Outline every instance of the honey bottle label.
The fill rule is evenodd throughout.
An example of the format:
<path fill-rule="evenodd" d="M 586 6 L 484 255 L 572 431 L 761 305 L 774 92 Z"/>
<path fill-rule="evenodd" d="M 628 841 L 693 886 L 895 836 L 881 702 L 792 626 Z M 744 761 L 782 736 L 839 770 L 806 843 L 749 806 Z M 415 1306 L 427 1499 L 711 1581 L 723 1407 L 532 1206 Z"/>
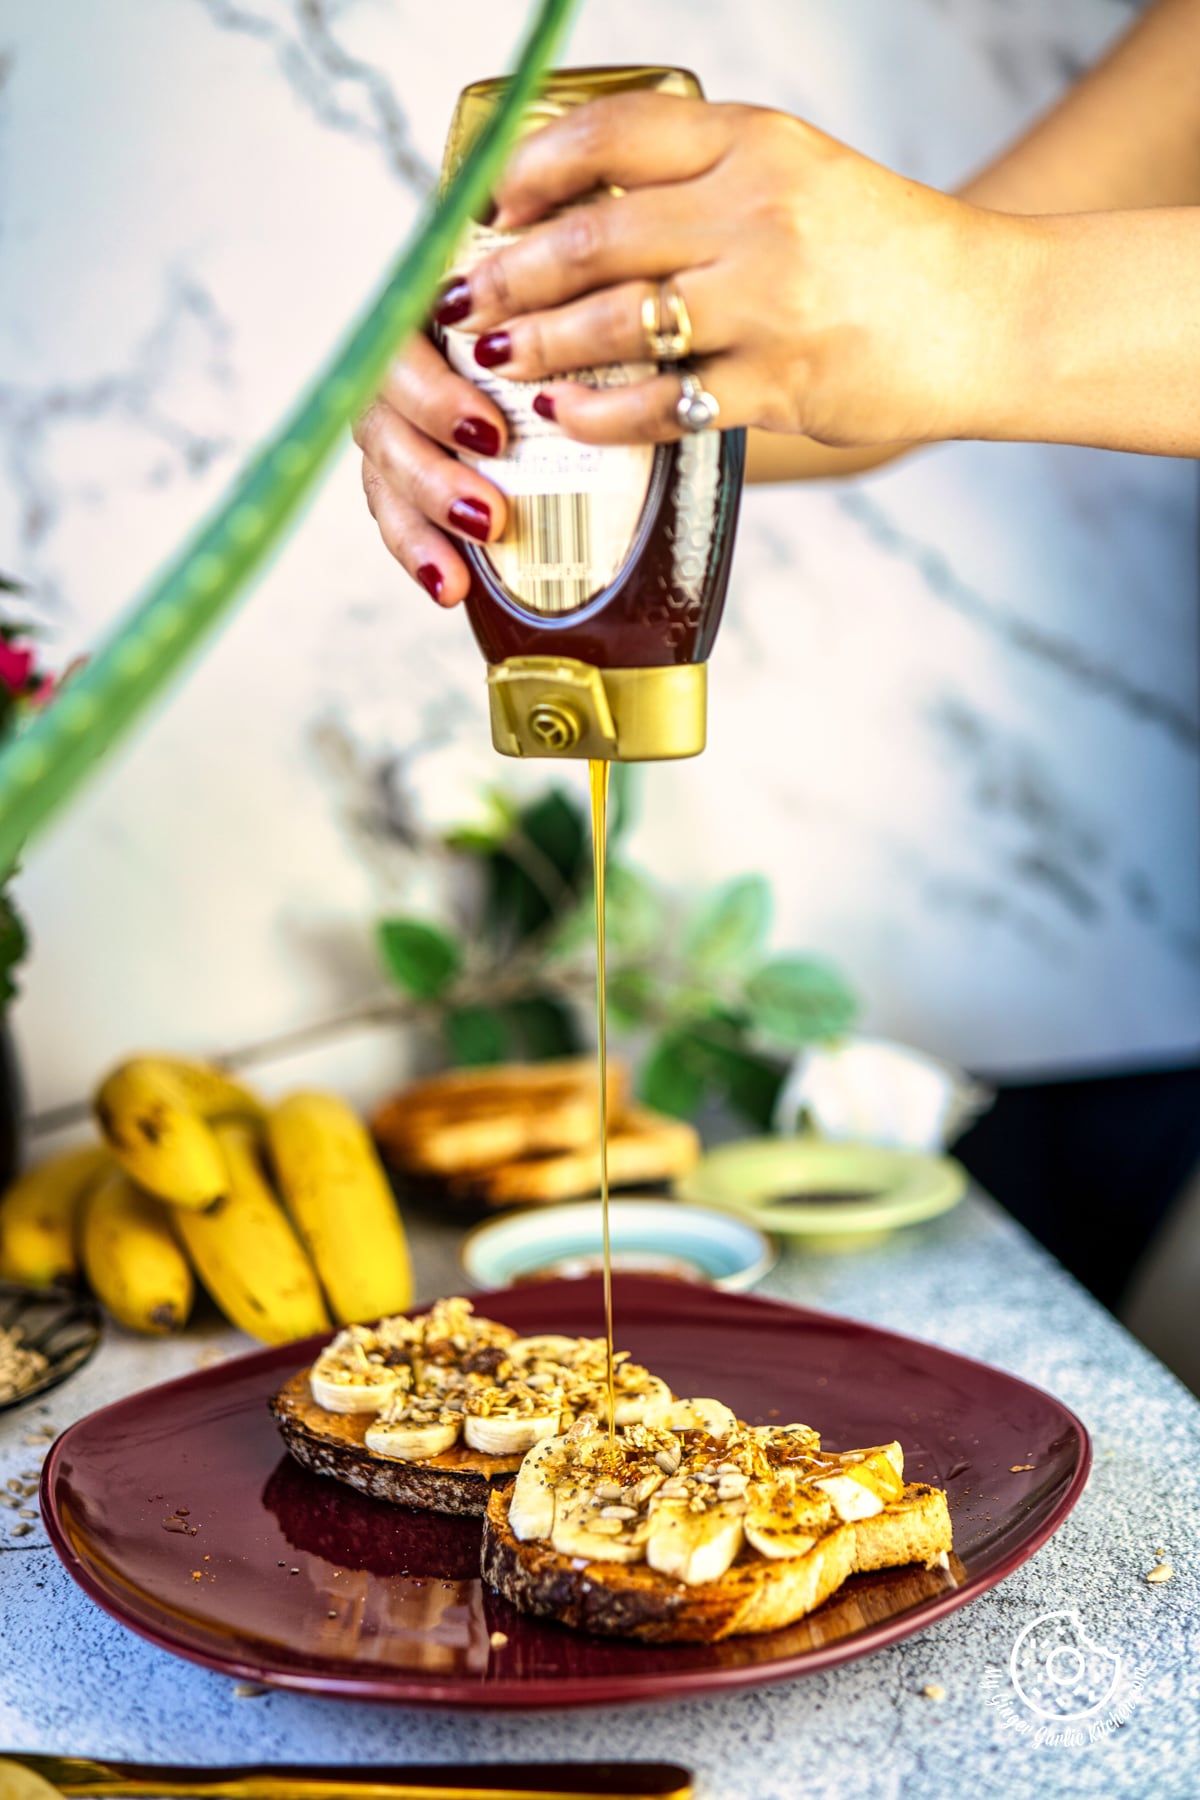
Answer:
<path fill-rule="evenodd" d="M 536 614 L 564 614 L 579 609 L 616 579 L 630 557 L 650 485 L 655 453 L 652 446 L 591 446 L 568 438 L 554 422 L 539 417 L 532 404 L 544 383 L 515 381 L 481 367 L 474 358 L 475 335 L 455 327 L 444 331 L 444 348 L 450 364 L 491 398 L 509 422 L 506 452 L 496 458 L 459 454 L 507 496 L 508 516 L 504 535 L 481 550 L 512 598 Z M 570 379 L 598 388 L 629 385 L 655 375 L 653 362 L 599 365 L 571 372 Z M 466 274 L 489 252 L 515 241 L 517 235 L 475 225 L 456 259 L 455 273 Z"/>

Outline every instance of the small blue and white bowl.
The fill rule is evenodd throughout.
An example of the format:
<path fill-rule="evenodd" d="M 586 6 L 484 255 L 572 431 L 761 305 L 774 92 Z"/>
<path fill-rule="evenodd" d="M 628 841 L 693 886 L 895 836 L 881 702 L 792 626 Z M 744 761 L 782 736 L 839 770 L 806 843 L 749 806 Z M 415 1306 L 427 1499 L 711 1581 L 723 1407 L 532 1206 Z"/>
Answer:
<path fill-rule="evenodd" d="M 748 1222 L 709 1208 L 662 1199 L 621 1198 L 610 1201 L 610 1236 L 613 1270 L 696 1281 L 731 1291 L 747 1289 L 763 1277 L 776 1261 L 777 1247 L 771 1239 Z M 601 1205 L 598 1199 L 522 1210 L 483 1224 L 464 1237 L 459 1261 L 470 1284 L 482 1290 L 537 1280 L 588 1276 L 601 1271 L 603 1252 Z"/>

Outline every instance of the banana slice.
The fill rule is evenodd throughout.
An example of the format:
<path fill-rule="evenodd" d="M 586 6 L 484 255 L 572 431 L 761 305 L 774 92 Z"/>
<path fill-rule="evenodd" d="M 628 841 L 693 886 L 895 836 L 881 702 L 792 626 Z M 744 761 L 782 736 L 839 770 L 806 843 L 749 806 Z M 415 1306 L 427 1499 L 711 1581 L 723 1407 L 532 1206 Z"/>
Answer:
<path fill-rule="evenodd" d="M 743 1544 L 745 1501 L 719 1501 L 695 1511 L 687 1499 L 665 1499 L 659 1496 L 650 1510 L 650 1528 L 644 1550 L 649 1567 L 694 1587 L 718 1579 L 731 1565 Z"/>
<path fill-rule="evenodd" d="M 526 1455 L 517 1474 L 509 1509 L 509 1522 L 516 1537 L 521 1541 L 548 1540 L 553 1529 L 556 1484 L 564 1475 L 568 1461 L 568 1440 L 565 1435 L 543 1438 Z"/>
<path fill-rule="evenodd" d="M 556 1387 L 532 1387 L 521 1380 L 501 1384 L 480 1384 L 466 1396 L 464 1436 L 469 1447 L 483 1453 L 500 1456 L 523 1454 L 544 1438 L 555 1436 L 559 1431 L 563 1395 Z"/>
<path fill-rule="evenodd" d="M 781 1478 L 772 1483 L 758 1484 L 751 1490 L 744 1525 L 746 1540 L 764 1557 L 775 1559 L 804 1555 L 831 1522 L 834 1509 L 832 1499 L 826 1494 L 815 1495 L 799 1483 Z"/>
<path fill-rule="evenodd" d="M 898 1444 L 863 1451 L 847 1453 L 838 1459 L 842 1466 L 840 1472 L 816 1479 L 811 1485 L 827 1493 L 842 1521 L 855 1521 L 874 1516 L 884 1509 L 885 1504 L 899 1497 L 903 1490 L 902 1473 L 897 1473 L 896 1460 L 903 1468 L 902 1453 Z"/>
<path fill-rule="evenodd" d="M 310 1387 L 314 1401 L 326 1410 L 340 1414 L 379 1413 L 411 1378 L 407 1367 L 389 1365 L 380 1360 L 372 1360 L 371 1354 L 376 1348 L 376 1335 L 367 1328 L 352 1327 L 341 1332 L 317 1359 L 310 1373 Z"/>
<path fill-rule="evenodd" d="M 604 1502 L 593 1490 L 561 1486 L 555 1490 L 554 1519 L 551 1534 L 551 1547 L 561 1554 L 588 1560 L 629 1564 L 642 1560 L 649 1525 L 632 1506 Z"/>
<path fill-rule="evenodd" d="M 365 1432 L 365 1445 L 370 1452 L 390 1460 L 410 1461 L 427 1459 L 453 1447 L 458 1438 L 460 1426 L 456 1421 L 443 1424 L 413 1425 L 404 1423 L 382 1424 L 377 1419 Z"/>
<path fill-rule="evenodd" d="M 783 1426 L 751 1427 L 747 1435 L 759 1444 L 774 1464 L 784 1464 L 810 1458 L 820 1455 L 820 1438 L 818 1433 L 806 1425 L 795 1423 Z"/>
<path fill-rule="evenodd" d="M 423 1397 L 405 1397 L 402 1402 L 392 1406 L 384 1417 L 374 1421 L 364 1436 L 368 1451 L 391 1460 L 409 1461 L 426 1459 L 452 1448 L 463 1426 L 463 1412 L 445 1405 L 437 1396 Z"/>
<path fill-rule="evenodd" d="M 711 1398 L 695 1398 L 674 1401 L 652 1410 L 644 1423 L 674 1432 L 702 1431 L 720 1443 L 736 1428 L 737 1420 L 731 1409 L 719 1401 Z"/>
<path fill-rule="evenodd" d="M 464 1436 L 467 1446 L 481 1453 L 502 1457 L 525 1453 L 542 1440 L 554 1437 L 559 1431 L 560 1413 L 557 1408 L 551 1413 L 524 1416 L 495 1414 L 485 1416 L 466 1415 L 464 1427 Z"/>
<path fill-rule="evenodd" d="M 555 1334 L 543 1334 L 524 1338 L 518 1338 L 508 1346 L 508 1354 L 513 1362 L 553 1362 L 568 1366 L 583 1359 L 585 1347 L 590 1354 L 594 1344 L 598 1344 L 602 1359 L 605 1348 L 602 1340 L 579 1339 Z"/>
<path fill-rule="evenodd" d="M 615 1424 L 621 1426 L 644 1422 L 672 1403 L 671 1389 L 665 1381 L 637 1367 L 627 1365 L 618 1369 L 616 1387 Z"/>
<path fill-rule="evenodd" d="M 340 1374 L 324 1375 L 314 1367 L 310 1379 L 312 1396 L 317 1405 L 331 1412 L 343 1414 L 379 1413 L 396 1394 L 399 1384 L 396 1372 L 383 1369 L 374 1370 L 360 1378 Z"/>

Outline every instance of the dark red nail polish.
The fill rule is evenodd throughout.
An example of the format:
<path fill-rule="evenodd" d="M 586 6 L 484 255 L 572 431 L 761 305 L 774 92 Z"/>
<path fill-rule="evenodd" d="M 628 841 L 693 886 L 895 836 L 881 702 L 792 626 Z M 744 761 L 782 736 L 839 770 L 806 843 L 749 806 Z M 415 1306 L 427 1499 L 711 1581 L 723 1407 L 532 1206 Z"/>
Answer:
<path fill-rule="evenodd" d="M 545 420 L 554 421 L 556 417 L 556 409 L 554 397 L 545 393 L 539 393 L 534 398 L 532 404 L 534 412 Z"/>
<path fill-rule="evenodd" d="M 420 583 L 435 600 L 440 599 L 444 584 L 444 579 L 436 564 L 427 563 L 418 567 L 417 576 Z"/>
<path fill-rule="evenodd" d="M 451 326 L 465 318 L 471 310 L 471 297 L 468 282 L 457 277 L 446 286 L 435 305 L 433 315 L 434 321 L 441 326 Z"/>
<path fill-rule="evenodd" d="M 477 362 L 482 366 L 490 369 L 508 362 L 511 357 L 511 341 L 508 331 L 496 331 L 482 335 L 475 344 L 474 355 Z"/>
<path fill-rule="evenodd" d="M 491 511 L 485 504 L 474 500 L 461 499 L 454 502 L 449 509 L 448 518 L 450 525 L 481 542 L 487 542 L 491 525 Z"/>
<path fill-rule="evenodd" d="M 498 431 L 489 421 L 469 416 L 461 419 L 454 426 L 452 436 L 458 446 L 475 454 L 486 457 L 496 457 L 500 448 L 500 436 Z"/>

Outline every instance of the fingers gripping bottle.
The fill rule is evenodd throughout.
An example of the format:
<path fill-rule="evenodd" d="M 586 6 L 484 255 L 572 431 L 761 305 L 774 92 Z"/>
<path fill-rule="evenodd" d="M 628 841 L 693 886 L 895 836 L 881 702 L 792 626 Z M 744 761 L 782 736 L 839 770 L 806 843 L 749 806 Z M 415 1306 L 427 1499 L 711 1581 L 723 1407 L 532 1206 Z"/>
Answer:
<path fill-rule="evenodd" d="M 635 761 L 688 757 L 701 752 L 705 744 L 707 659 L 722 615 L 744 466 L 744 432 L 709 430 L 666 445 L 596 447 L 577 443 L 532 410 L 540 384 L 506 380 L 475 363 L 473 335 L 451 327 L 443 332 L 443 346 L 452 365 L 486 391 L 507 416 L 510 442 L 504 455 L 468 460 L 506 494 L 508 515 L 504 536 L 489 545 L 460 544 L 472 572 L 467 612 L 487 663 L 493 743 L 506 755 Z M 572 107 L 602 95 L 641 90 L 696 97 L 702 92 L 696 78 L 683 70 L 645 67 L 584 69 L 554 73 L 527 115 L 526 130 L 536 130 Z M 503 92 L 503 79 L 475 83 L 461 93 L 446 145 L 442 180 L 451 179 Z M 576 370 L 572 378 L 599 387 L 629 384 L 654 375 L 653 361 Z M 481 257 L 512 238 L 475 224 L 460 250 L 453 273 L 466 275 Z"/>

